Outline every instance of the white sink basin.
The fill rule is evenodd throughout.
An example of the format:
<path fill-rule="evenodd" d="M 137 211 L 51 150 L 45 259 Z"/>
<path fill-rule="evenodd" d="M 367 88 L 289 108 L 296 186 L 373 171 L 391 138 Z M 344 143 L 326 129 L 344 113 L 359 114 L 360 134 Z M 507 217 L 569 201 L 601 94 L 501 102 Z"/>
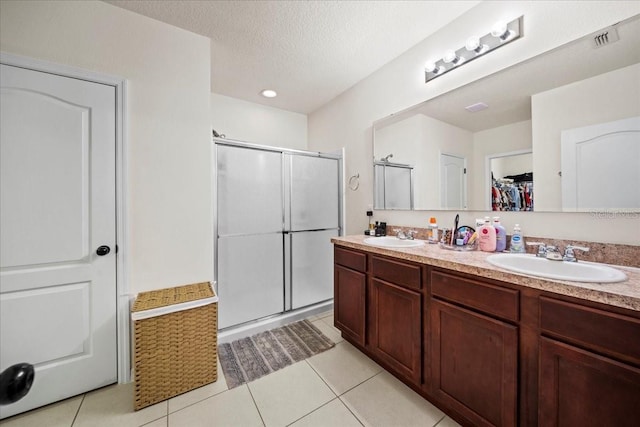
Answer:
<path fill-rule="evenodd" d="M 384 236 L 382 237 L 371 237 L 364 239 L 364 243 L 374 246 L 390 248 L 406 248 L 423 246 L 425 244 L 423 240 L 406 240 L 400 239 L 394 236 Z"/>
<path fill-rule="evenodd" d="M 582 261 L 576 262 L 554 261 L 527 254 L 495 254 L 486 258 L 488 262 L 498 267 L 517 272 L 534 276 L 560 280 L 584 282 L 611 283 L 624 281 L 628 278 L 623 272 L 608 266 L 600 264 Z"/>

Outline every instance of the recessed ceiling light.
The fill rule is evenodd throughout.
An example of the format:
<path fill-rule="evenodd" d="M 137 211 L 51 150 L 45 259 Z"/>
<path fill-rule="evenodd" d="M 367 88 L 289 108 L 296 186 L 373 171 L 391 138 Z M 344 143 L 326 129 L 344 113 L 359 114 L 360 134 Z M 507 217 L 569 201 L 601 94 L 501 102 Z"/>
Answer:
<path fill-rule="evenodd" d="M 274 90 L 268 89 L 266 89 L 261 92 L 261 95 L 267 98 L 273 98 L 277 96 L 277 92 Z"/>

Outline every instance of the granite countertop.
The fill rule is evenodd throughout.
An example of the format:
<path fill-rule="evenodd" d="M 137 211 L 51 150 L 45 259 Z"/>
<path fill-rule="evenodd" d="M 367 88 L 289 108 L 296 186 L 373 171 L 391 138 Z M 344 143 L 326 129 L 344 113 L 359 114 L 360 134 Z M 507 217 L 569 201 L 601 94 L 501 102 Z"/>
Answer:
<path fill-rule="evenodd" d="M 640 268 L 613 266 L 626 274 L 628 278 L 625 282 L 611 283 L 595 283 L 573 282 L 537 277 L 514 272 L 496 267 L 485 260 L 491 253 L 476 251 L 455 251 L 442 249 L 437 245 L 426 244 L 420 247 L 395 249 L 378 247 L 368 245 L 363 242 L 367 236 L 354 235 L 332 238 L 333 243 L 340 246 L 363 250 L 370 252 L 456 271 L 555 293 L 633 310 L 640 311 Z"/>

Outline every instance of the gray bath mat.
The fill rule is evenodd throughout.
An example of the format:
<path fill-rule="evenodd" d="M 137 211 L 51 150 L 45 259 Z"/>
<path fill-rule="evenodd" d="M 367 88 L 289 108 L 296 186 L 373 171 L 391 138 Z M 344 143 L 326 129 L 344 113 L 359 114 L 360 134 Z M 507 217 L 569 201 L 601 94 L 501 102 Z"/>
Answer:
<path fill-rule="evenodd" d="M 229 343 L 223 343 L 218 346 L 219 358 L 229 390 L 246 382 L 252 381 L 263 376 L 333 347 L 334 343 L 315 327 L 312 323 L 305 319 Z"/>

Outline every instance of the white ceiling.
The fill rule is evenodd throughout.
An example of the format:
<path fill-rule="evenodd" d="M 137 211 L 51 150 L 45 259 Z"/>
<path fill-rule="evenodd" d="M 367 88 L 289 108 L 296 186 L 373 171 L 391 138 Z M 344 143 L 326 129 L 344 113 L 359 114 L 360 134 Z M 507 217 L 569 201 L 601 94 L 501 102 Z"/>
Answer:
<path fill-rule="evenodd" d="M 312 112 L 476 5 L 478 1 L 236 1 L 106 0 L 105 2 L 211 38 L 211 92 L 305 114 Z M 265 99 L 258 93 L 266 87 L 278 91 L 278 98 Z"/>

